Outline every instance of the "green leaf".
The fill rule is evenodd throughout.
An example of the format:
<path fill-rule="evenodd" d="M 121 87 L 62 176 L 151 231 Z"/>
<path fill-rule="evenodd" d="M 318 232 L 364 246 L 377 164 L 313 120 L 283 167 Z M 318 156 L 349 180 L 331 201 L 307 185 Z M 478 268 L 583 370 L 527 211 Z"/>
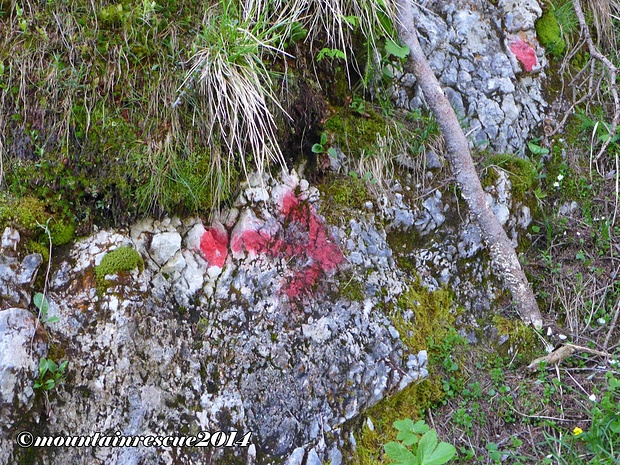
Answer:
<path fill-rule="evenodd" d="M 51 379 L 48 380 L 44 382 L 44 389 L 46 390 L 50 390 L 54 388 L 55 386 L 55 381 Z"/>
<path fill-rule="evenodd" d="M 322 133 L 320 139 L 320 144 L 324 146 L 327 142 L 327 137 L 326 133 Z"/>
<path fill-rule="evenodd" d="M 36 293 L 33 298 L 34 305 L 40 310 L 42 314 L 46 315 L 49 308 L 49 303 L 46 297 L 41 293 Z"/>
<path fill-rule="evenodd" d="M 455 447 L 450 444 L 445 442 L 440 442 L 437 446 L 435 450 L 428 456 L 425 457 L 421 464 L 422 465 L 442 465 L 446 463 L 452 459 L 456 455 L 456 451 Z"/>
<path fill-rule="evenodd" d="M 338 158 L 338 153 L 336 149 L 332 147 L 330 147 L 327 152 L 330 156 L 334 158 Z"/>
<path fill-rule="evenodd" d="M 412 427 L 412 431 L 419 434 L 423 434 L 430 430 L 429 426 L 424 422 L 426 421 L 423 420 L 418 420 Z"/>
<path fill-rule="evenodd" d="M 394 78 L 394 75 L 392 71 L 389 67 L 385 66 L 383 68 L 383 72 L 384 76 L 390 79 Z"/>
<path fill-rule="evenodd" d="M 390 459 L 394 460 L 397 465 L 413 465 L 417 463 L 417 461 L 415 457 L 406 447 L 399 443 L 395 442 L 391 442 L 384 445 L 384 449 L 386 453 Z"/>
<path fill-rule="evenodd" d="M 47 371 L 48 371 L 48 360 L 45 358 L 41 358 L 39 364 L 39 372 L 40 376 L 44 376 Z"/>
<path fill-rule="evenodd" d="M 56 373 L 58 368 L 57 364 L 53 361 L 54 360 L 49 359 L 47 361 L 47 366 L 48 370 L 52 373 Z"/>
<path fill-rule="evenodd" d="M 409 47 L 405 46 L 401 46 L 393 41 L 392 40 L 388 40 L 385 46 L 385 49 L 387 53 L 395 56 L 399 58 L 406 58 L 410 52 Z"/>
<path fill-rule="evenodd" d="M 319 154 L 324 152 L 324 147 L 320 144 L 314 144 L 311 149 L 313 153 Z"/>
<path fill-rule="evenodd" d="M 414 424 L 412 420 L 409 418 L 405 418 L 407 419 L 394 421 L 393 425 L 395 429 L 402 432 L 404 431 L 409 432 L 413 431 Z"/>
<path fill-rule="evenodd" d="M 532 154 L 537 155 L 541 155 L 548 154 L 549 150 L 546 148 L 544 148 L 535 143 L 531 141 L 529 142 L 528 143 L 528 147 Z"/>
<path fill-rule="evenodd" d="M 421 464 L 427 463 L 425 461 L 426 457 L 430 456 L 435 449 L 438 441 L 437 436 L 435 430 L 429 430 L 423 435 L 418 444 L 417 456 Z"/>
<path fill-rule="evenodd" d="M 63 372 L 65 371 L 68 364 L 68 361 L 65 360 L 59 365 L 58 370 L 59 372 Z"/>

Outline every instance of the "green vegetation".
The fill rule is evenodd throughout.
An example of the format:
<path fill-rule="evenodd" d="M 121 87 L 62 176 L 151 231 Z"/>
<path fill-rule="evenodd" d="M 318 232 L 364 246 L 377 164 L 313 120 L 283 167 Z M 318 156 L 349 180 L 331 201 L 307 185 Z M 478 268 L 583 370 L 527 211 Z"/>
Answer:
<path fill-rule="evenodd" d="M 39 311 L 39 316 L 40 320 L 44 323 L 52 323 L 58 321 L 58 317 L 48 317 L 49 306 L 49 302 L 47 298 L 41 293 L 36 293 L 33 297 L 33 302 L 35 306 Z"/>
<path fill-rule="evenodd" d="M 543 13 L 536 23 L 536 31 L 541 44 L 552 54 L 556 57 L 562 56 L 565 50 L 567 45 L 562 33 L 560 26 L 553 10 L 549 9 Z"/>
<path fill-rule="evenodd" d="M 38 371 L 39 371 L 39 377 L 34 385 L 34 389 L 39 389 L 44 391 L 48 391 L 52 390 L 65 381 L 66 377 L 65 372 L 69 361 L 62 361 L 59 365 L 51 359 L 43 357 L 40 360 Z"/>
<path fill-rule="evenodd" d="M 61 246 L 71 242 L 75 237 L 76 226 L 72 216 L 65 216 L 63 212 L 58 212 L 54 206 L 46 203 L 34 197 L 27 196 L 16 199 L 8 196 L 0 196 L 0 231 L 9 226 L 17 229 L 22 237 L 26 239 L 26 249 L 30 252 L 42 254 L 46 261 L 49 257 L 49 238 L 51 237 L 52 245 Z M 49 227 L 49 237 L 45 229 Z"/>
<path fill-rule="evenodd" d="M 382 455 L 382 445 L 388 443 L 397 433 L 393 426 L 395 422 L 404 417 L 420 420 L 430 407 L 440 404 L 446 397 L 452 395 L 456 384 L 461 382 L 458 374 L 459 366 L 454 357 L 458 347 L 462 347 L 466 343 L 454 330 L 455 316 L 450 292 L 444 289 L 431 292 L 416 281 L 401 297 L 396 307 L 389 315 L 394 326 L 399 333 L 405 345 L 407 354 L 416 354 L 422 350 L 428 350 L 429 370 L 429 378 L 413 384 L 401 391 L 383 400 L 364 413 L 370 421 L 371 427 L 367 421 L 362 425 L 355 452 L 354 463 L 366 465 L 385 463 L 386 457 Z"/>
<path fill-rule="evenodd" d="M 95 273 L 98 285 L 99 292 L 103 292 L 107 286 L 107 282 L 104 276 L 116 274 L 120 272 L 129 272 L 136 268 L 140 270 L 144 270 L 144 263 L 142 258 L 136 250 L 130 247 L 123 246 L 105 254 L 99 265 L 95 267 Z"/>
<path fill-rule="evenodd" d="M 422 419 L 415 423 L 410 419 L 394 422 L 394 427 L 399 430 L 397 438 L 400 442 L 390 442 L 384 446 L 387 455 L 393 460 L 395 465 L 442 465 L 450 461 L 456 453 L 456 449 L 451 445 L 445 442 L 438 442 L 435 430 L 430 429 Z"/>

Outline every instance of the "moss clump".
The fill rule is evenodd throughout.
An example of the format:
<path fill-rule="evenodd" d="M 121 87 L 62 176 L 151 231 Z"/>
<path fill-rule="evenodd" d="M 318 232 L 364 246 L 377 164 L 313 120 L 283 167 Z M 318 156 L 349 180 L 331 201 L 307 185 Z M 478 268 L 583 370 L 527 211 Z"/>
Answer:
<path fill-rule="evenodd" d="M 397 308 L 390 316 L 392 322 L 399 333 L 403 342 L 412 354 L 428 348 L 430 341 L 442 341 L 454 325 L 456 315 L 451 313 L 452 303 L 452 295 L 446 288 L 431 292 L 417 281 L 399 299 Z M 409 311 L 413 313 L 413 318 L 408 318 L 405 313 Z"/>
<path fill-rule="evenodd" d="M 359 158 L 363 153 L 367 154 L 376 152 L 377 148 L 377 137 L 386 137 L 389 133 L 389 122 L 384 117 L 368 106 L 365 110 L 365 116 L 360 116 L 348 109 L 341 109 L 326 121 L 325 126 L 325 131 L 330 137 L 332 144 L 337 146 L 346 151 Z"/>
<path fill-rule="evenodd" d="M 366 294 L 363 283 L 358 280 L 354 278 L 349 279 L 343 279 L 340 283 L 340 295 L 345 298 L 351 301 L 359 302 L 364 300 Z"/>
<path fill-rule="evenodd" d="M 500 315 L 494 315 L 492 320 L 494 325 L 497 329 L 500 336 L 508 336 L 508 341 L 497 347 L 496 353 L 506 360 L 510 360 L 516 353 L 515 363 L 528 363 L 536 357 L 540 349 L 540 345 L 539 338 L 535 331 L 532 327 L 525 325 L 522 321 L 518 320 L 509 319 Z"/>
<path fill-rule="evenodd" d="M 349 177 L 336 178 L 332 180 L 325 186 L 324 193 L 336 203 L 347 208 L 360 208 L 367 199 L 368 195 L 364 182 L 361 179 L 349 176 Z"/>
<path fill-rule="evenodd" d="M 14 210 L 12 218 L 15 225 L 21 232 L 32 231 L 36 231 L 40 224 L 45 225 L 49 215 L 46 213 L 44 204 L 39 200 L 30 196 L 19 199 L 14 205 Z"/>
<path fill-rule="evenodd" d="M 42 201 L 34 197 L 28 196 L 17 199 L 5 196 L 0 199 L 0 229 L 10 226 L 18 230 L 25 239 L 26 249 L 32 253 L 41 253 L 47 261 L 49 254 L 49 239 L 45 227 L 48 226 L 53 246 L 60 246 L 71 242 L 75 237 L 75 221 L 59 213 L 52 213 L 50 208 Z"/>
<path fill-rule="evenodd" d="M 535 165 L 529 159 L 520 157 L 510 154 L 500 154 L 489 157 L 486 162 L 487 166 L 496 166 L 506 171 L 511 182 L 513 196 L 515 200 L 523 202 L 527 198 L 531 197 L 531 193 L 538 183 L 539 174 Z"/>
<path fill-rule="evenodd" d="M 397 432 L 393 427 L 393 422 L 404 418 L 421 419 L 426 409 L 441 402 L 446 396 L 441 374 L 445 360 L 450 359 L 456 345 L 462 345 L 463 341 L 453 328 L 456 316 L 452 310 L 452 294 L 444 288 L 433 292 L 422 286 L 418 279 L 400 298 L 397 306 L 389 315 L 392 322 L 399 333 L 408 353 L 416 353 L 427 348 L 430 362 L 434 369 L 429 378 L 409 386 L 403 390 L 383 400 L 368 410 L 364 418 L 370 418 L 374 427 L 372 431 L 366 424 L 362 425 L 356 448 L 354 463 L 366 465 L 382 463 L 389 463 L 382 453 L 382 445 L 396 438 Z M 456 376 L 453 371 L 450 376 Z"/>
<path fill-rule="evenodd" d="M 116 249 L 106 254 L 99 265 L 95 267 L 95 273 L 98 285 L 99 291 L 103 292 L 107 286 L 107 282 L 104 276 L 115 274 L 122 272 L 128 272 L 136 268 L 144 270 L 144 261 L 138 252 L 130 247 L 124 246 Z"/>
<path fill-rule="evenodd" d="M 370 419 L 374 428 L 370 429 L 367 423 L 362 424 L 360 436 L 356 446 L 354 463 L 361 465 L 369 465 L 391 463 L 383 453 L 383 445 L 393 440 L 398 432 L 393 426 L 394 421 L 409 418 L 416 420 L 423 418 L 424 411 L 428 406 L 436 404 L 443 399 L 444 393 L 441 382 L 438 378 L 431 378 L 411 385 L 392 396 L 380 402 L 367 411 L 364 417 Z"/>
<path fill-rule="evenodd" d="M 71 222 L 59 220 L 54 220 L 50 225 L 50 233 L 52 240 L 52 244 L 55 246 L 61 246 L 66 244 L 72 241 L 75 237 L 75 224 Z"/>
<path fill-rule="evenodd" d="M 561 57 L 565 50 L 567 45 L 565 40 L 562 35 L 562 31 L 553 10 L 547 10 L 536 23 L 536 32 L 541 43 L 550 53 L 556 57 Z"/>

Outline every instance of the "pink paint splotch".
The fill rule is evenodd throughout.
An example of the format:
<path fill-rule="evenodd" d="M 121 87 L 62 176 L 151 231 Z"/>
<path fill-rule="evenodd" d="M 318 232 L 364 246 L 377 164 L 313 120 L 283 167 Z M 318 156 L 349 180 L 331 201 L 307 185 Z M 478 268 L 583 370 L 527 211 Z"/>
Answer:
<path fill-rule="evenodd" d="M 301 199 L 291 190 L 284 193 L 279 206 L 280 217 L 268 223 L 255 217 L 251 210 L 246 210 L 231 233 L 230 242 L 230 249 L 234 258 L 242 258 L 244 253 L 248 253 L 250 257 L 263 254 L 283 260 L 288 264 L 281 288 L 282 293 L 291 299 L 299 299 L 310 295 L 323 278 L 336 269 L 345 258 L 338 247 L 331 239 L 325 225 L 310 203 Z M 217 223 L 205 230 L 200 239 L 200 250 L 210 266 L 223 267 L 228 253 L 229 237 L 223 225 Z"/>
<path fill-rule="evenodd" d="M 200 251 L 210 266 L 216 266 L 220 268 L 223 268 L 228 252 L 228 234 L 224 227 L 221 225 L 216 224 L 206 229 L 206 230 L 202 235 L 200 241 Z"/>
<path fill-rule="evenodd" d="M 512 52 L 522 64 L 525 71 L 530 72 L 534 67 L 537 63 L 537 59 L 536 54 L 533 48 L 521 39 L 517 39 L 510 43 L 510 49 Z"/>
<path fill-rule="evenodd" d="M 253 254 L 257 254 L 267 252 L 269 243 L 273 242 L 273 238 L 265 231 L 248 229 L 244 231 L 239 235 L 232 238 L 231 243 L 231 250 L 235 253 L 240 253 L 244 250 Z"/>
<path fill-rule="evenodd" d="M 285 294 L 291 298 L 299 298 L 309 294 L 322 277 L 336 268 L 344 259 L 342 253 L 336 244 L 331 242 L 324 223 L 309 204 L 300 200 L 291 190 L 283 198 L 281 208 L 285 226 L 282 236 L 277 241 L 273 250 L 278 252 L 289 261 L 297 262 L 298 266 L 290 280 L 283 287 Z"/>

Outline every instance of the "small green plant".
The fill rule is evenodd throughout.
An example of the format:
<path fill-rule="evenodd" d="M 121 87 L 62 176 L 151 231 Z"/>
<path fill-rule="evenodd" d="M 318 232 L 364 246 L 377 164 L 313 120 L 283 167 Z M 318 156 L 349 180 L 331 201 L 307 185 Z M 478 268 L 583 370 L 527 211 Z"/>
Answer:
<path fill-rule="evenodd" d="M 66 369 L 69 361 L 62 361 L 59 365 L 51 359 L 41 357 L 39 364 L 39 376 L 34 385 L 34 389 L 37 389 L 45 391 L 49 391 L 53 389 L 66 380 Z"/>
<path fill-rule="evenodd" d="M 617 455 L 620 448 L 620 412 L 618 408 L 620 404 L 620 379 L 616 378 L 612 372 L 606 372 L 607 386 L 599 401 L 594 393 L 588 397 L 588 402 L 590 406 L 590 427 L 575 426 L 570 433 L 563 432 L 557 437 L 549 432 L 545 432 L 545 439 L 552 452 L 548 457 L 557 460 L 557 463 L 585 463 L 606 464 L 616 463 Z M 553 430 L 561 429 L 554 424 L 550 424 Z M 543 463 L 556 463 L 551 461 Z"/>
<path fill-rule="evenodd" d="M 311 149 L 313 153 L 318 154 L 326 153 L 332 157 L 337 158 L 338 155 L 336 149 L 332 147 L 326 149 L 327 141 L 327 137 L 326 133 L 322 133 L 320 138 L 320 142 L 313 145 Z"/>
<path fill-rule="evenodd" d="M 403 420 L 395 421 L 393 425 L 399 431 L 397 438 L 398 442 L 390 442 L 384 445 L 385 452 L 392 461 L 392 465 L 442 465 L 449 462 L 456 454 L 456 450 L 454 446 L 446 442 L 438 442 L 437 434 L 435 430 L 430 429 L 422 419 L 415 423 L 410 419 Z"/>
<path fill-rule="evenodd" d="M 321 61 L 327 57 L 328 58 L 332 59 L 336 58 L 341 59 L 346 59 L 346 54 L 342 50 L 335 48 L 322 48 L 318 53 L 316 57 L 317 61 Z"/>
<path fill-rule="evenodd" d="M 40 320 L 44 323 L 51 323 L 55 322 L 59 320 L 57 316 L 48 317 L 49 303 L 48 299 L 41 293 L 36 293 L 33 297 L 33 302 L 35 306 L 39 311 L 39 316 Z"/>

